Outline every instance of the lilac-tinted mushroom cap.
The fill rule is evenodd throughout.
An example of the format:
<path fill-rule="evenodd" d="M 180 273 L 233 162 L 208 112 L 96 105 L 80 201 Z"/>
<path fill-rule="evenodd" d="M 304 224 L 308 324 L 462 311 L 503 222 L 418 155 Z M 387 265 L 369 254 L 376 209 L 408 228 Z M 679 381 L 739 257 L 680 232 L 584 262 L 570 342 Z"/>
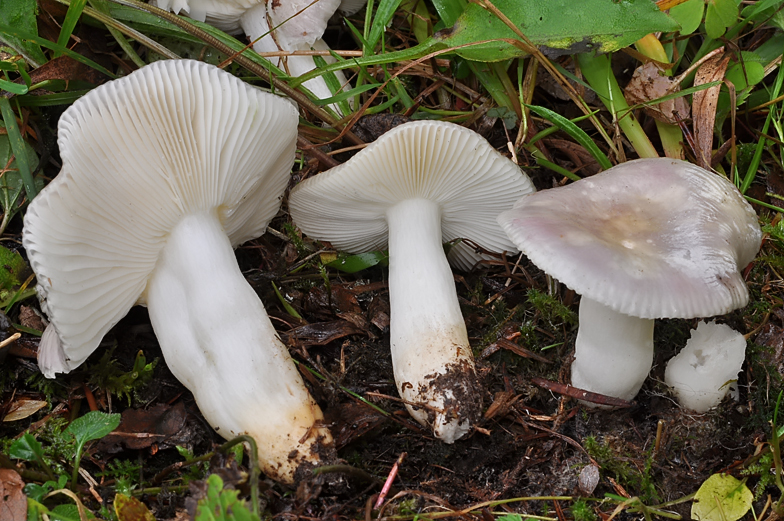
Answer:
<path fill-rule="evenodd" d="M 752 261 L 760 247 L 761 233 L 756 214 L 737 189 L 726 179 L 687 162 L 663 158 L 630 161 L 565 187 L 528 194 L 518 201 L 513 209 L 502 213 L 498 221 L 512 240 L 536 265 L 580 294 L 623 314 L 644 318 L 688 318 L 724 314 L 748 303 L 748 291 L 739 270 Z"/>

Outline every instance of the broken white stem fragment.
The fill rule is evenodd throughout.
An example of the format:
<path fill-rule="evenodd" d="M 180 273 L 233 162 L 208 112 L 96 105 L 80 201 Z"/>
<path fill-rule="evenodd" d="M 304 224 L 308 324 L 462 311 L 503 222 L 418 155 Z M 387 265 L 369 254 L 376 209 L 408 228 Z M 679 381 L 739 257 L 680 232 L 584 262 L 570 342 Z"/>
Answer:
<path fill-rule="evenodd" d="M 718 405 L 729 391 L 731 383 L 736 380 L 745 358 L 746 341 L 742 334 L 726 325 L 700 321 L 696 329 L 691 331 L 691 336 L 686 345 L 676 356 L 669 360 L 665 372 L 665 382 L 672 390 L 681 406 L 699 413 L 703 413 Z"/>

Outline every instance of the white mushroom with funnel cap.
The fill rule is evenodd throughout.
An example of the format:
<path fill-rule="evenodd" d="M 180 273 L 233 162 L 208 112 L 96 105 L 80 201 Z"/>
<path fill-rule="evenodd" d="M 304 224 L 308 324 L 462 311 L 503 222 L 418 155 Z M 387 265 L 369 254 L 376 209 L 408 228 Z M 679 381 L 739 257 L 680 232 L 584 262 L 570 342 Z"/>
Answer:
<path fill-rule="evenodd" d="M 291 483 L 298 468 L 319 462 L 319 450 L 331 450 L 331 434 L 321 425 L 322 413 L 309 394 L 285 346 L 281 343 L 258 297 L 239 270 L 233 251 L 234 246 L 263 234 L 270 219 L 277 213 L 294 159 L 298 117 L 292 103 L 252 87 L 216 67 L 191 60 L 155 62 L 127 76 L 98 87 L 73 104 L 60 118 L 58 137 L 63 166 L 60 174 L 31 202 L 25 217 L 23 243 L 37 277 L 40 303 L 50 320 L 39 348 L 39 365 L 47 377 L 76 368 L 96 349 L 104 335 L 136 304 L 146 305 L 167 364 L 175 376 L 192 391 L 203 415 L 227 439 L 246 432 L 256 439 L 262 468 L 272 478 Z"/>
<path fill-rule="evenodd" d="M 574 361 L 571 369 L 573 386 L 589 391 L 628 400 L 636 396 L 653 363 L 653 319 L 704 317 L 725 314 L 748 303 L 748 291 L 740 272 L 755 256 L 760 247 L 761 233 L 755 212 L 729 180 L 686 162 L 664 158 L 632 160 L 570 185 L 525 196 L 511 209 L 500 214 L 498 221 L 515 244 L 538 267 L 582 295 Z"/>
<path fill-rule="evenodd" d="M 230 34 L 243 32 L 254 42 L 253 49 L 259 53 L 289 52 L 315 50 L 326 51 L 330 49 L 322 38 L 330 18 L 340 6 L 340 0 L 157 0 L 157 6 L 177 13 L 184 12 L 194 19 L 206 22 Z M 313 56 L 302 55 L 269 58 L 273 64 L 282 68 L 295 78 L 315 69 L 316 65 Z M 334 95 L 322 76 L 307 81 L 302 84 L 320 99 L 326 99 Z M 341 71 L 333 73 L 342 86 L 347 84 L 346 78 Z M 334 57 L 324 56 L 326 63 L 334 63 Z"/>
<path fill-rule="evenodd" d="M 293 221 L 310 237 L 331 242 L 338 249 L 354 253 L 389 248 L 390 338 L 393 366 L 398 390 L 415 420 L 431 427 L 438 438 L 450 443 L 467 433 L 480 412 L 481 398 L 476 388 L 474 363 L 449 264 L 442 243 L 466 237 L 489 251 L 501 252 L 515 249 L 495 221 L 497 213 L 534 188 L 527 176 L 514 163 L 497 152 L 479 134 L 454 124 L 434 121 L 418 121 L 397 126 L 343 164 L 297 185 L 290 194 L 289 207 Z M 483 258 L 464 242 L 452 246 L 448 259 L 460 269 L 469 270 Z"/>

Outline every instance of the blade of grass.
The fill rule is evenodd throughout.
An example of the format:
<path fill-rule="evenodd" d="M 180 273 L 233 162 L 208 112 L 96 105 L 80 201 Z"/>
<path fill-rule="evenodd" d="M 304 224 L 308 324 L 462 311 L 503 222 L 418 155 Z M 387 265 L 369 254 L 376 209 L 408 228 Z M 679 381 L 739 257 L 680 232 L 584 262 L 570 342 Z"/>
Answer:
<path fill-rule="evenodd" d="M 37 195 L 38 191 L 33 179 L 29 163 L 24 140 L 17 124 L 15 115 L 7 98 L 0 96 L 0 111 L 9 139 L 10 144 L 15 157 L 17 167 L 24 186 L 28 201 L 30 201 Z"/>
<path fill-rule="evenodd" d="M 63 46 L 33 34 L 2 24 L 0 24 L 0 33 L 10 34 L 22 39 L 28 40 L 41 46 L 66 55 L 77 61 L 94 69 L 104 74 L 113 79 L 117 77 L 115 75 L 97 63 Z"/>
<path fill-rule="evenodd" d="M 387 26 L 391 20 L 402 0 L 381 0 L 373 18 L 371 28 L 367 38 L 368 48 L 372 51 L 381 38 L 382 33 L 385 32 Z M 367 10 L 370 11 L 370 6 Z"/>
<path fill-rule="evenodd" d="M 765 134 L 766 136 L 775 110 L 769 110 L 758 141 L 756 146 L 755 151 L 745 176 L 742 181 L 739 187 L 740 191 L 744 194 L 751 185 L 755 178 L 766 142 Z M 770 94 L 770 100 L 774 99 L 778 97 L 784 81 L 784 67 L 780 67 L 777 74 L 773 87 Z"/>
<path fill-rule="evenodd" d="M 605 154 L 601 151 L 592 139 L 580 128 L 570 120 L 544 107 L 532 105 L 527 105 L 528 108 L 543 118 L 549 121 L 568 134 L 589 152 L 597 161 L 604 170 L 611 168 L 612 164 Z"/>
<path fill-rule="evenodd" d="M 585 53 L 575 55 L 582 73 L 594 91 L 617 120 L 619 127 L 641 158 L 660 157 L 642 128 L 631 112 L 611 68 L 611 55 L 603 55 L 595 56 Z"/>
<path fill-rule="evenodd" d="M 81 15 L 87 0 L 74 0 L 69 7 L 65 16 L 57 42 L 58 46 L 66 47 L 70 39 L 74 29 Z M 59 51 L 55 51 L 55 57 L 59 57 L 62 53 Z"/>

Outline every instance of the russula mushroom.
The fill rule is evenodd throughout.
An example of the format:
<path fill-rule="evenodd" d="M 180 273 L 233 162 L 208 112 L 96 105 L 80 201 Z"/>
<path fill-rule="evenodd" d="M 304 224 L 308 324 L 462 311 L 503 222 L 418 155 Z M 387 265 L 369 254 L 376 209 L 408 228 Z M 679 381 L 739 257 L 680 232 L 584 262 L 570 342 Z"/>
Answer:
<path fill-rule="evenodd" d="M 637 394 L 653 363 L 653 318 L 691 318 L 724 314 L 748 303 L 748 291 L 739 270 L 752 261 L 760 247 L 761 233 L 755 213 L 736 188 L 726 179 L 689 163 L 665 158 L 633 160 L 567 186 L 524 196 L 511 210 L 503 212 L 497 219 L 512 240 L 536 265 L 581 295 L 574 363 L 571 367 L 572 385 L 585 390 L 628 400 Z"/>
<path fill-rule="evenodd" d="M 672 390 L 681 406 L 699 413 L 703 413 L 718 405 L 729 391 L 731 382 L 736 380 L 745 359 L 746 340 L 741 333 L 724 324 L 700 321 L 696 329 L 692 330 L 686 345 L 677 355 L 668 361 L 665 372 L 665 382 Z"/>
<path fill-rule="evenodd" d="M 299 466 L 318 463 L 321 451 L 331 449 L 331 437 L 288 352 L 279 339 L 257 295 L 240 272 L 232 247 L 263 234 L 270 219 L 277 213 L 294 159 L 298 114 L 290 102 L 250 86 L 214 66 L 188 60 L 155 62 L 125 77 L 96 88 L 68 108 L 59 121 L 58 138 L 63 165 L 60 173 L 31 203 L 25 216 L 23 243 L 37 277 L 39 300 L 50 321 L 39 347 L 39 366 L 47 377 L 76 368 L 94 351 L 105 334 L 136 304 L 146 305 L 165 359 L 172 372 L 193 394 L 205 418 L 224 438 L 250 433 L 258 444 L 262 469 L 272 478 L 291 483 Z"/>
<path fill-rule="evenodd" d="M 325 51 L 330 49 L 321 38 L 331 17 L 341 4 L 339 0 L 157 0 L 157 6 L 178 13 L 183 12 L 195 20 L 204 21 L 230 34 L 243 32 L 254 42 L 253 47 L 257 53 L 285 51 L 289 52 L 315 50 Z M 313 56 L 294 55 L 283 57 L 274 57 L 269 60 L 295 78 L 317 68 Z M 325 99 L 334 96 L 323 77 L 316 77 L 302 84 L 318 98 Z M 340 70 L 334 73 L 341 85 L 347 85 L 346 78 Z M 332 56 L 324 56 L 326 63 L 334 63 Z M 333 110 L 339 111 L 336 105 L 332 105 Z"/>
<path fill-rule="evenodd" d="M 437 437 L 450 443 L 467 433 L 480 412 L 481 399 L 477 390 L 473 359 L 450 268 L 442 243 L 465 237 L 492 252 L 515 250 L 495 221 L 497 213 L 534 188 L 527 176 L 511 161 L 496 151 L 479 134 L 454 124 L 432 121 L 408 122 L 389 131 L 345 163 L 297 185 L 290 194 L 289 207 L 293 221 L 310 237 L 331 242 L 335 248 L 354 253 L 389 248 L 390 340 L 394 372 L 398 390 L 412 416 L 423 425 L 429 425 Z M 482 257 L 462 241 L 451 248 L 449 260 L 460 269 L 470 270 Z"/>

